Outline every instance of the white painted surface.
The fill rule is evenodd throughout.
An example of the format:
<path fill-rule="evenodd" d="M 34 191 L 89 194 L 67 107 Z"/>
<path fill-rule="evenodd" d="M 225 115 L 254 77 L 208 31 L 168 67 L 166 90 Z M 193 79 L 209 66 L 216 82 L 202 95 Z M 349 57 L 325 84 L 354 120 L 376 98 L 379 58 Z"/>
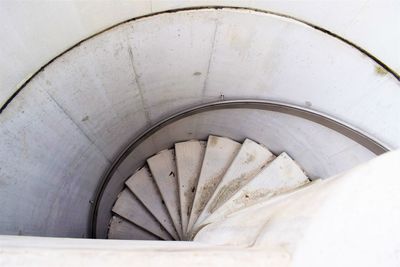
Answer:
<path fill-rule="evenodd" d="M 133 194 L 129 189 L 124 189 L 120 194 L 116 202 L 113 207 L 112 211 L 120 216 L 146 230 L 155 235 L 156 235 L 165 240 L 170 240 L 171 238 L 168 233 L 161 225 L 153 216 Z"/>
<path fill-rule="evenodd" d="M 0 262 L 1 266 L 19 266 L 24 265 L 28 262 L 30 266 L 64 266 L 68 267 L 77 265 L 92 266 L 130 266 L 134 265 L 147 266 L 176 266 L 180 267 L 191 266 L 213 266 L 217 267 L 227 265 L 237 267 L 247 264 L 258 267 L 262 267 L 272 265 L 276 267 L 276 263 L 289 260 L 281 252 L 267 251 L 259 249 L 244 250 L 240 248 L 223 248 L 194 242 L 144 241 L 105 240 L 79 239 L 41 238 L 10 236 L 0 236 L 0 252 L 2 256 Z"/>
<path fill-rule="evenodd" d="M 159 240 L 160 238 L 152 234 L 137 226 L 122 218 L 117 216 L 113 216 L 111 220 L 109 228 L 108 237 L 110 239 L 120 239 L 125 240 L 123 239 L 142 240 Z"/>
<path fill-rule="evenodd" d="M 179 239 L 168 211 L 155 182 L 149 171 L 147 167 L 143 167 L 128 179 L 125 183 L 127 186 L 147 209 L 161 224 L 175 240 Z"/>
<path fill-rule="evenodd" d="M 259 247 L 284 251 L 290 259 L 290 266 L 399 266 L 400 237 L 400 203 L 400 184 L 398 178 L 400 170 L 400 152 L 396 151 L 381 156 L 348 172 L 329 179 L 313 183 L 299 190 L 265 202 L 265 203 L 248 208 L 233 214 L 224 220 L 207 226 L 200 231 L 195 240 L 214 245 L 233 245 Z"/>
<path fill-rule="evenodd" d="M 156 155 L 148 159 L 147 160 L 150 170 L 159 190 L 173 222 L 176 230 L 180 238 L 183 238 L 182 224 L 180 216 L 180 205 L 178 183 L 178 179 L 176 173 L 176 167 L 175 154 L 173 148 L 168 150 L 164 150 L 160 152 Z"/>
<path fill-rule="evenodd" d="M 263 167 L 276 157 L 265 147 L 247 138 L 243 143 L 240 149 L 218 185 L 210 199 L 205 206 L 203 210 L 200 214 L 192 230 L 197 231 L 203 221 L 241 188 L 249 182 L 254 176 L 260 172 Z"/>
<path fill-rule="evenodd" d="M 180 206 L 182 226 L 184 236 L 186 237 L 188 226 L 189 218 L 191 211 L 194 198 L 202 164 L 203 164 L 204 155 L 206 143 L 202 141 L 196 141 L 191 141 L 176 143 L 175 146 L 176 164 L 178 181 L 180 201 Z"/>
<path fill-rule="evenodd" d="M 241 144 L 228 138 L 209 135 L 205 154 L 194 198 L 188 226 L 188 232 L 190 231 L 204 207 L 214 192 L 214 191 L 239 150 Z"/>

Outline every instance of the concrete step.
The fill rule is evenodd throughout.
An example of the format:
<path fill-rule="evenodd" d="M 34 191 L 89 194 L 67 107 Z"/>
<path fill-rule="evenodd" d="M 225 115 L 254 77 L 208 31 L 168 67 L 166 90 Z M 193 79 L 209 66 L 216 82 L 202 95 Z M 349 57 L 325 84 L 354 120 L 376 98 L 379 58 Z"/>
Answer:
<path fill-rule="evenodd" d="M 147 160 L 150 170 L 156 183 L 173 222 L 179 236 L 181 240 L 183 237 L 182 225 L 180 215 L 180 204 L 178 186 L 178 181 L 176 173 L 176 167 L 174 149 L 164 150 L 160 152 L 156 155 L 152 157 Z"/>
<path fill-rule="evenodd" d="M 297 163 L 290 158 L 285 152 L 283 152 L 248 183 L 244 186 L 216 210 L 207 218 L 203 221 L 202 225 L 208 224 L 220 220 L 225 217 L 234 212 L 266 200 L 274 196 L 293 190 L 310 182 L 308 178 Z"/>
<path fill-rule="evenodd" d="M 158 188 L 150 172 L 146 166 L 139 170 L 133 175 L 125 182 L 126 185 L 150 212 L 161 224 L 175 240 L 179 240 L 179 237 L 174 226 L 165 204 L 163 201 Z"/>
<path fill-rule="evenodd" d="M 262 168 L 276 157 L 265 147 L 249 139 L 246 139 L 240 149 L 238 153 L 232 162 L 212 196 L 199 216 L 199 217 L 192 230 L 196 231 L 201 224 L 205 219 L 238 191 L 260 172 Z"/>
<path fill-rule="evenodd" d="M 184 237 L 186 235 L 189 219 L 200 172 L 203 161 L 206 143 L 202 141 L 186 141 L 188 142 L 175 143 L 175 149 L 176 161 L 179 190 L 181 213 L 181 218 Z"/>
<path fill-rule="evenodd" d="M 146 230 L 155 235 L 165 240 L 172 240 L 172 237 L 168 233 L 157 220 L 144 206 L 128 188 L 125 188 L 120 194 L 112 210 L 115 213 L 127 220 Z"/>
<path fill-rule="evenodd" d="M 318 191 L 324 187 L 326 181 L 318 180 L 314 180 L 306 185 L 296 189 L 276 196 L 235 212 L 219 221 L 209 224 L 201 229 L 194 237 L 192 241 L 208 244 L 217 245 L 222 247 L 227 246 L 255 247 L 260 240 L 263 244 L 267 240 L 277 240 L 281 241 L 271 246 L 282 248 L 287 254 L 291 247 L 286 245 L 293 240 L 304 239 L 305 232 L 298 231 L 305 225 L 308 225 L 309 215 L 314 213 L 318 214 L 320 210 L 318 208 L 320 201 L 324 199 L 324 194 L 318 195 Z M 271 229 L 276 230 L 271 236 Z M 309 229 L 302 229 L 310 233 Z M 324 236 L 320 236 L 321 240 L 324 240 Z M 325 226 L 322 231 L 327 231 Z M 306 216 L 297 216 L 302 215 L 306 214 Z M 304 209 L 307 212 L 303 213 Z M 285 266 L 291 266 L 290 264 Z"/>
<path fill-rule="evenodd" d="M 188 225 L 188 232 L 191 230 L 198 217 L 213 193 L 228 168 L 241 147 L 241 144 L 228 138 L 214 136 L 210 135 L 207 142 L 207 145 L 201 170 L 193 203 Z"/>
<path fill-rule="evenodd" d="M 109 227 L 108 238 L 111 239 L 120 239 L 143 240 L 160 240 L 160 238 L 156 236 L 134 224 L 133 224 L 119 216 L 113 216 Z"/>

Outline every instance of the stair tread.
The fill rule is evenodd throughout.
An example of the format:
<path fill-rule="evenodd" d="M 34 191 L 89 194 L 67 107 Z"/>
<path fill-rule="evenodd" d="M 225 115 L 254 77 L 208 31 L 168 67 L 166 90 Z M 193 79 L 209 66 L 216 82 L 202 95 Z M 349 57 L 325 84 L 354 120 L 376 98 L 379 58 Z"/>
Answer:
<path fill-rule="evenodd" d="M 302 224 L 305 218 L 298 217 L 294 222 L 293 219 L 296 215 L 297 211 L 311 206 L 316 207 L 310 203 L 304 207 L 305 203 L 311 201 L 312 197 L 315 193 L 315 188 L 320 188 L 324 186 L 324 181 L 318 179 L 311 181 L 305 185 L 294 190 L 280 194 L 267 200 L 261 201 L 253 205 L 236 212 L 223 219 L 203 227 L 194 237 L 192 241 L 222 246 L 226 245 L 253 246 L 260 241 L 260 236 L 267 239 L 272 237 L 263 234 L 269 230 L 271 225 L 276 225 L 279 229 L 276 236 L 288 236 L 286 231 L 284 231 L 287 225 L 294 225 L 294 232 L 288 234 L 292 238 L 298 235 L 298 226 Z M 276 223 L 276 217 L 280 221 L 285 224 Z M 292 209 L 292 212 L 288 212 L 287 208 Z M 299 206 L 295 203 L 301 203 Z M 293 222 L 288 224 L 287 222 Z"/>
<path fill-rule="evenodd" d="M 119 216 L 113 216 L 109 227 L 108 238 L 111 239 L 119 239 L 142 240 L 160 240 L 160 238 L 154 235 L 134 224 L 133 224 Z"/>
<path fill-rule="evenodd" d="M 171 240 L 172 238 L 168 233 L 154 217 L 134 195 L 129 189 L 125 188 L 120 194 L 112 210 L 115 213 L 129 221 L 150 232 L 156 235 L 165 240 Z"/>
<path fill-rule="evenodd" d="M 178 240 L 179 238 L 176 231 L 167 209 L 162 199 L 156 184 L 147 167 L 143 167 L 128 179 L 125 183 L 127 186 L 135 195 L 150 212 L 160 223 L 168 232 L 174 239 Z"/>
<path fill-rule="evenodd" d="M 241 144 L 228 138 L 214 136 L 210 135 L 208 139 L 205 154 L 198 181 L 197 187 L 194 198 L 191 212 L 187 229 L 191 230 L 198 217 L 213 193 L 228 168 L 241 147 Z"/>
<path fill-rule="evenodd" d="M 212 196 L 201 213 L 194 227 L 194 231 L 198 226 L 205 219 L 228 199 L 234 195 L 238 190 L 246 184 L 268 163 L 276 157 L 265 147 L 249 139 L 246 139 L 240 149 L 238 153 L 232 162 Z"/>
<path fill-rule="evenodd" d="M 170 149 L 168 150 L 164 150 L 160 152 L 156 155 L 152 157 L 147 160 L 150 170 L 157 185 L 169 213 L 179 236 L 182 240 L 183 234 L 181 221 L 180 214 L 180 205 L 178 187 L 178 181 L 176 173 L 176 167 L 174 150 Z"/>
<path fill-rule="evenodd" d="M 244 186 L 207 218 L 203 222 L 203 224 L 208 224 L 216 221 L 234 212 L 268 199 L 276 195 L 290 191 L 306 184 L 310 181 L 296 162 L 291 159 L 285 152 L 283 152 L 248 183 Z"/>
<path fill-rule="evenodd" d="M 176 162 L 180 201 L 182 226 L 184 235 L 186 234 L 188 225 L 189 218 L 197 185 L 199 175 L 204 156 L 206 142 L 202 141 L 189 141 L 177 143 L 175 145 Z"/>

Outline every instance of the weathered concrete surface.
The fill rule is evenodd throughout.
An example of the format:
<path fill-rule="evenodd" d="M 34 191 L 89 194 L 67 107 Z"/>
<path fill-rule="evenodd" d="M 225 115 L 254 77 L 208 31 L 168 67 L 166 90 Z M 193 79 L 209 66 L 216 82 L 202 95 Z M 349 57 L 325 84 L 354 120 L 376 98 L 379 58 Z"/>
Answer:
<path fill-rule="evenodd" d="M 202 211 L 217 187 L 226 171 L 232 162 L 237 153 L 240 148 L 241 144 L 228 138 L 215 136 L 210 135 L 208 138 L 207 145 L 199 179 L 193 201 L 188 227 L 188 231 L 190 231 Z"/>
<path fill-rule="evenodd" d="M 178 234 L 181 239 L 183 238 L 183 234 L 182 223 L 180 215 L 180 204 L 178 180 L 176 172 L 176 164 L 175 153 L 173 149 L 165 150 L 160 152 L 156 155 L 148 159 L 147 160 L 151 173 L 156 183 L 161 195 L 164 202 L 167 208 L 176 230 Z"/>
<path fill-rule="evenodd" d="M 206 144 L 207 143 L 203 141 L 192 140 L 185 142 L 180 142 L 175 144 L 176 165 L 178 181 L 181 215 L 183 233 L 186 241 L 186 236 L 188 227 L 189 219 L 199 178 L 200 172 L 203 162 Z"/>
<path fill-rule="evenodd" d="M 98 179 L 106 169 L 109 163 L 94 144 L 84 135 L 76 125 L 52 99 L 45 91 L 39 87 L 34 90 L 27 90 L 21 93 L 18 101 L 14 103 L 13 108 L 5 111 L 0 116 L 0 207 L 1 211 L 0 222 L 0 234 L 38 235 L 74 237 L 87 236 L 87 223 L 92 199 L 94 195 Z"/>
<path fill-rule="evenodd" d="M 282 194 L 286 192 L 294 190 L 308 183 L 309 179 L 304 173 L 300 166 L 289 157 L 285 151 L 259 172 L 249 183 L 245 185 L 237 192 L 228 199 L 206 219 L 202 223 L 203 226 L 226 217 L 230 214 L 241 209 L 248 207 L 260 202 L 264 202 L 271 197 Z"/>
<path fill-rule="evenodd" d="M 124 240 L 128 239 L 137 240 L 160 240 L 160 238 L 148 232 L 124 219 L 121 217 L 117 216 L 113 216 L 111 220 L 109 228 L 108 237 L 110 239 L 120 239 Z"/>
<path fill-rule="evenodd" d="M 159 190 L 156 184 L 147 167 L 145 166 L 139 170 L 133 175 L 125 182 L 126 185 L 134 194 L 147 209 L 161 224 L 175 240 L 179 239 L 176 231 L 165 204 L 162 198 Z"/>
<path fill-rule="evenodd" d="M 243 143 L 234 159 L 214 191 L 212 195 L 199 216 L 193 227 L 193 231 L 197 231 L 203 221 L 222 205 L 260 172 L 262 168 L 272 161 L 275 157 L 267 148 L 247 138 Z"/>
<path fill-rule="evenodd" d="M 177 1 L 151 0 L 130 1 L 120 0 L 104 1 L 100 4 L 96 2 L 86 1 L 47 1 L 43 0 L 34 2 L 24 1 L 1 1 L 0 6 L 0 32 L 2 36 L 8 36 L 0 44 L 0 58 L 3 62 L 0 66 L 0 79 L 2 86 L 0 93 L 0 104 L 4 102 L 16 89 L 21 82 L 58 54 L 83 39 L 99 31 L 122 21 L 142 15 L 177 8 L 216 5 L 230 5 L 254 8 L 281 13 L 296 17 L 323 27 L 348 39 L 369 51 L 400 73 L 400 57 L 397 52 L 399 44 L 399 37 L 395 33 L 399 24 L 400 5 L 398 1 L 354 1 L 350 2 L 326 1 L 302 1 L 297 3 L 292 1 L 200 0 L 181 0 Z M 341 10 L 332 16 L 332 10 Z"/>
<path fill-rule="evenodd" d="M 117 200 L 112 209 L 112 211 L 120 216 L 125 219 L 131 222 L 157 236 L 165 240 L 171 240 L 172 238 L 169 234 L 161 225 L 157 220 L 145 207 L 129 189 L 125 188 L 119 195 Z"/>

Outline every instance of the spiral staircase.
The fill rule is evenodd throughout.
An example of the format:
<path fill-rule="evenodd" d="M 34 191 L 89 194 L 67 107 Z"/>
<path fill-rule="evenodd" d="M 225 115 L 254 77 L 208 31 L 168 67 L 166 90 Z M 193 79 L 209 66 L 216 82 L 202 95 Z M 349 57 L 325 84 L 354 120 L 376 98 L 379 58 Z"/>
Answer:
<path fill-rule="evenodd" d="M 277 158 L 265 147 L 248 139 L 241 144 L 228 138 L 213 136 L 209 136 L 207 142 L 194 140 L 176 143 L 173 149 L 164 150 L 146 160 L 148 165 L 142 167 L 126 181 L 126 188 L 120 193 L 112 210 L 115 214 L 110 223 L 108 238 L 113 239 L 152 239 L 159 238 L 165 240 L 194 240 L 197 232 L 206 225 L 223 218 L 232 213 L 285 192 L 290 191 L 307 184 L 309 180 L 299 166 L 284 151 Z M 143 230 L 151 234 L 146 236 Z"/>
<path fill-rule="evenodd" d="M 400 148 L 400 82 L 396 35 L 399 5 L 365 1 L 363 5 L 334 2 L 290 4 L 284 1 L 227 1 L 223 7 L 220 1 L 104 1 L 100 3 L 72 0 L 52 3 L 38 0 L 30 4 L 11 1 L 0 2 L 0 33 L 4 36 L 0 51 L 3 63 L 0 72 L 0 266 L 76 266 L 80 265 L 103 266 L 246 266 L 399 266 L 400 185 L 398 181 L 400 153 L 391 151 Z"/>

